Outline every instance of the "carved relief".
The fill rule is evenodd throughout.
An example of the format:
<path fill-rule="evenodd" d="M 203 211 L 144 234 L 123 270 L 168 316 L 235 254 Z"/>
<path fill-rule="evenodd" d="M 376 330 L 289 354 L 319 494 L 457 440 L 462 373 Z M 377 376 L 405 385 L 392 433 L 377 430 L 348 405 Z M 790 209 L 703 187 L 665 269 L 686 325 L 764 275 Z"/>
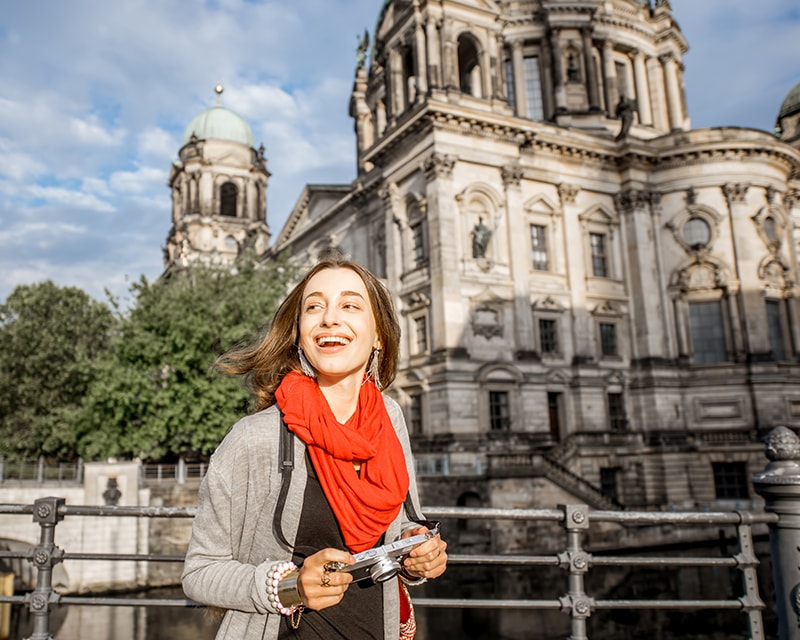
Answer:
<path fill-rule="evenodd" d="M 452 173 L 456 162 L 456 157 L 449 154 L 442 154 L 434 153 L 425 160 L 423 164 L 423 168 L 429 181 L 438 178 L 448 178 L 452 177 Z"/>
<path fill-rule="evenodd" d="M 472 320 L 472 331 L 474 335 L 483 337 L 488 340 L 494 337 L 503 337 L 503 315 L 502 309 L 485 304 L 476 308 L 473 313 Z"/>
<path fill-rule="evenodd" d="M 563 204 L 575 204 L 576 197 L 580 190 L 580 188 L 574 185 L 570 185 L 565 183 L 562 183 L 557 186 L 559 195 Z"/>

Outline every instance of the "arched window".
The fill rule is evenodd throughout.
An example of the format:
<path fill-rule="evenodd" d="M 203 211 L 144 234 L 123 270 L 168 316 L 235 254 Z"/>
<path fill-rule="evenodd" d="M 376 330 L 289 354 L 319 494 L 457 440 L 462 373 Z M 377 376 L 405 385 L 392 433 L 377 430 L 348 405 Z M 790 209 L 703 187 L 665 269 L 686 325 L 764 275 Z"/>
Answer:
<path fill-rule="evenodd" d="M 220 215 L 225 216 L 236 217 L 237 213 L 237 207 L 238 187 L 232 182 L 225 182 L 220 189 Z"/>
<path fill-rule="evenodd" d="M 458 40 L 458 59 L 459 85 L 461 92 L 480 98 L 483 94 L 481 80 L 481 72 L 478 49 L 474 41 L 470 36 L 461 34 Z"/>

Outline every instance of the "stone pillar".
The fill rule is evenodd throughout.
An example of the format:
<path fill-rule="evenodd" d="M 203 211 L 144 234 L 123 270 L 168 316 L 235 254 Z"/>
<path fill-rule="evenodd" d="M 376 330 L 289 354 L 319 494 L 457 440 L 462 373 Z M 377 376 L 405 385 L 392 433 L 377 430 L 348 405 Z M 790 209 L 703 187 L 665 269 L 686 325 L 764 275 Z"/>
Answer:
<path fill-rule="evenodd" d="M 613 58 L 613 42 L 610 40 L 606 40 L 603 47 L 603 63 L 605 80 L 606 96 L 606 110 L 609 115 L 613 116 L 615 107 L 619 99 L 619 94 L 616 77 L 616 71 Z"/>
<path fill-rule="evenodd" d="M 667 103 L 669 118 L 670 130 L 679 130 L 683 128 L 683 118 L 681 102 L 681 92 L 678 77 L 677 63 L 673 55 L 670 54 L 659 57 L 664 71 Z"/>
<path fill-rule="evenodd" d="M 645 55 L 641 52 L 636 52 L 633 57 L 634 69 L 634 76 L 639 119 L 640 124 L 649 126 L 653 124 L 652 111 L 647 73 L 647 69 L 645 61 Z"/>
<path fill-rule="evenodd" d="M 583 41 L 584 57 L 584 63 L 586 70 L 586 79 L 589 101 L 590 111 L 600 111 L 597 71 L 592 53 L 593 49 L 592 32 L 592 27 L 584 27 L 581 31 Z"/>
<path fill-rule="evenodd" d="M 512 278 L 514 289 L 515 319 L 514 323 L 515 333 L 515 350 L 518 355 L 534 353 L 535 349 L 533 338 L 533 322 L 530 305 L 530 290 L 531 250 L 529 225 L 523 207 L 521 185 L 523 170 L 517 162 L 502 168 L 502 175 L 505 187 L 505 203 L 509 221 L 507 228 L 511 262 Z"/>
<path fill-rule="evenodd" d="M 440 88 L 442 83 L 441 78 L 441 46 L 438 35 L 436 22 L 433 18 L 429 16 L 425 24 L 427 53 L 426 57 L 429 69 L 429 84 L 432 89 Z"/>
<path fill-rule="evenodd" d="M 553 29 L 550 35 L 550 39 L 552 56 L 552 65 L 554 93 L 555 99 L 556 113 L 565 112 L 567 104 L 566 97 L 566 91 L 564 81 L 564 76 L 562 66 L 562 52 L 560 44 L 560 33 L 558 29 Z"/>
<path fill-rule="evenodd" d="M 424 29 L 419 11 L 418 5 L 415 9 L 415 18 L 416 22 L 414 35 L 415 41 L 414 51 L 416 84 L 416 102 L 420 102 L 425 99 L 428 91 L 427 70 L 427 61 L 425 37 Z"/>
<path fill-rule="evenodd" d="M 514 88 L 515 106 L 516 112 L 519 117 L 527 117 L 524 74 L 523 69 L 523 57 L 522 44 L 519 40 L 512 43 L 512 68 Z"/>
<path fill-rule="evenodd" d="M 770 524 L 770 547 L 778 624 L 778 640 L 800 640 L 800 555 L 797 550 L 800 546 L 800 439 L 795 432 L 785 426 L 779 426 L 772 430 L 766 439 L 766 455 L 770 462 L 764 470 L 752 478 L 755 491 L 764 498 L 766 511 L 778 514 L 778 522 Z"/>

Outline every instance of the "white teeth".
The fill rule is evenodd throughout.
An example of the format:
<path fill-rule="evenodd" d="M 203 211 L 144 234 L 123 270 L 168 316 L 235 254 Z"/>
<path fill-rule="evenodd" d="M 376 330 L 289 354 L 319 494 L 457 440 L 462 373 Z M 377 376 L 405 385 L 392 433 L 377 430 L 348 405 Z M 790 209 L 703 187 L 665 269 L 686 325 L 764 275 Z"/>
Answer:
<path fill-rule="evenodd" d="M 324 346 L 332 343 L 345 345 L 349 343 L 349 341 L 343 337 L 333 336 L 326 336 L 318 339 L 317 342 L 320 346 Z"/>

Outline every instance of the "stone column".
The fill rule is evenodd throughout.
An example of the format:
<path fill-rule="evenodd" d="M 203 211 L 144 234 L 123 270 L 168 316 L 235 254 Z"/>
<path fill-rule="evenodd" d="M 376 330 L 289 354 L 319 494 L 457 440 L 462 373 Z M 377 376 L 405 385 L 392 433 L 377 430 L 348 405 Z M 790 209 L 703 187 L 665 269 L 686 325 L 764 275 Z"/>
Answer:
<path fill-rule="evenodd" d="M 523 117 L 527 117 L 523 64 L 524 66 L 523 57 L 522 44 L 519 40 L 512 43 L 512 67 L 514 87 L 515 107 L 518 116 Z"/>
<path fill-rule="evenodd" d="M 679 130 L 683 128 L 683 117 L 681 103 L 680 86 L 678 78 L 677 63 L 673 55 L 669 54 L 660 56 L 660 60 L 664 71 L 667 103 L 669 118 L 670 130 Z"/>
<path fill-rule="evenodd" d="M 752 478 L 755 491 L 764 498 L 766 511 L 778 514 L 778 522 L 770 524 L 770 545 L 776 608 L 778 619 L 778 640 L 800 640 L 800 555 L 797 550 L 800 546 L 800 439 L 795 432 L 785 426 L 779 426 L 772 430 L 766 439 L 766 455 L 770 462 L 764 470 Z"/>
<path fill-rule="evenodd" d="M 616 71 L 613 58 L 613 42 L 610 40 L 606 40 L 603 47 L 603 60 L 606 94 L 606 110 L 609 115 L 614 116 L 614 111 L 619 99 L 619 94 L 616 77 Z"/>
<path fill-rule="evenodd" d="M 634 71 L 634 76 L 639 119 L 640 124 L 649 126 L 653 124 L 652 115 L 652 111 L 647 74 L 647 70 L 645 62 L 645 57 L 642 52 L 638 51 L 633 55 Z"/>
<path fill-rule="evenodd" d="M 425 26 L 426 34 L 427 55 L 426 56 L 430 71 L 428 80 L 431 88 L 435 89 L 441 87 L 441 46 L 438 35 L 436 22 L 432 17 L 428 16 Z"/>
<path fill-rule="evenodd" d="M 432 294 L 430 326 L 431 350 L 435 352 L 458 347 L 463 329 L 464 301 L 461 289 L 459 245 L 456 240 L 461 232 L 453 191 L 453 172 L 456 162 L 456 156 L 434 153 L 423 163 L 427 181 L 426 189 L 430 282 Z"/>
<path fill-rule="evenodd" d="M 427 58 L 426 51 L 425 34 L 418 6 L 415 6 L 415 31 L 414 35 L 415 41 L 414 51 L 416 84 L 416 94 L 415 98 L 416 102 L 420 102 L 425 99 L 428 91 L 427 70 Z"/>
<path fill-rule="evenodd" d="M 515 350 L 518 356 L 525 356 L 535 351 L 533 339 L 533 323 L 530 304 L 530 289 L 531 251 L 529 226 L 523 207 L 521 185 L 523 174 L 522 168 L 516 162 L 502 168 L 502 173 L 505 189 L 506 210 L 508 214 L 508 244 L 510 251 L 512 278 L 514 286 L 515 322 Z"/>
<path fill-rule="evenodd" d="M 600 102 L 599 98 L 597 73 L 592 53 L 593 49 L 592 32 L 592 28 L 587 26 L 581 29 L 584 53 L 584 63 L 586 70 L 586 79 L 589 101 L 590 111 L 600 111 Z"/>
<path fill-rule="evenodd" d="M 552 56 L 547 38 L 541 39 L 541 49 L 540 70 L 543 96 L 544 120 L 552 120 L 555 112 L 554 83 L 552 72 Z"/>
<path fill-rule="evenodd" d="M 560 31 L 554 28 L 550 35 L 551 48 L 552 52 L 552 65 L 554 93 L 555 97 L 556 113 L 565 112 L 567 104 L 566 99 L 566 91 L 564 83 L 564 75 L 562 69 L 562 52 L 560 44 Z"/>

